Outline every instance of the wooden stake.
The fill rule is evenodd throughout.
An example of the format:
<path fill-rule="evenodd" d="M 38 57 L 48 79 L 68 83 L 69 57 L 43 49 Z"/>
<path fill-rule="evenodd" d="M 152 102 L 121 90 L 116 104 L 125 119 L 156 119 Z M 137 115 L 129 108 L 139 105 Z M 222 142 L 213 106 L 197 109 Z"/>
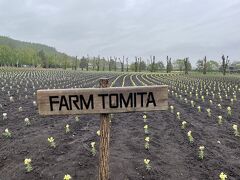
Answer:
<path fill-rule="evenodd" d="M 99 169 L 98 180 L 109 180 L 109 149 L 110 131 L 110 118 L 109 114 L 100 114 L 100 118 L 101 122 L 100 127 L 100 145 L 99 149 L 100 153 L 99 160 Z M 100 88 L 105 88 L 109 86 L 109 79 L 105 78 L 101 78 L 100 81 Z"/>

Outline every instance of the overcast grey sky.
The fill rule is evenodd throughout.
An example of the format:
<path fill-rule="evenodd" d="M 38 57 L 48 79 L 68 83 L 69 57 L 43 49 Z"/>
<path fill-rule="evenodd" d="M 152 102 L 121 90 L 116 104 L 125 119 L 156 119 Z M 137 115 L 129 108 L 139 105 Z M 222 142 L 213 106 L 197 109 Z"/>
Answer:
<path fill-rule="evenodd" d="M 231 60 L 240 60 L 240 0 L 0 0 L 0 34 L 21 40 L 41 43 L 55 47 L 58 50 L 74 56 L 84 56 L 82 55 L 120 56 L 124 55 L 130 57 L 139 56 L 148 57 L 153 54 L 159 59 L 165 60 L 167 55 L 173 58 L 177 58 L 190 57 L 192 63 L 206 55 L 210 59 L 220 59 L 223 53 L 229 56 Z"/>

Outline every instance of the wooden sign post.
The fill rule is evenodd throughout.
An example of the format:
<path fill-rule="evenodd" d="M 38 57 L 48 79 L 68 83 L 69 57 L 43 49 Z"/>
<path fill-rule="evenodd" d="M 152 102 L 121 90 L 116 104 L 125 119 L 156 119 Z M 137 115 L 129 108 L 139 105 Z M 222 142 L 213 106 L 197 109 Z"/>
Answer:
<path fill-rule="evenodd" d="M 100 79 L 100 88 L 59 89 L 43 90 L 37 90 L 37 96 L 38 110 L 40 115 L 62 115 L 85 114 L 100 114 L 100 118 L 101 122 L 100 127 L 100 148 L 99 167 L 98 180 L 109 180 L 109 146 L 110 130 L 109 113 L 133 112 L 137 112 L 144 111 L 144 112 L 151 111 L 168 110 L 168 86 L 164 85 L 152 86 L 124 87 L 120 87 L 108 88 L 108 79 Z"/>
<path fill-rule="evenodd" d="M 98 180 L 108 180 L 109 178 L 109 151 L 110 133 L 110 121 L 109 114 L 100 114 L 100 144 L 99 149 L 100 153 L 99 158 L 99 169 Z M 100 88 L 106 88 L 109 86 L 108 79 L 100 79 Z"/>

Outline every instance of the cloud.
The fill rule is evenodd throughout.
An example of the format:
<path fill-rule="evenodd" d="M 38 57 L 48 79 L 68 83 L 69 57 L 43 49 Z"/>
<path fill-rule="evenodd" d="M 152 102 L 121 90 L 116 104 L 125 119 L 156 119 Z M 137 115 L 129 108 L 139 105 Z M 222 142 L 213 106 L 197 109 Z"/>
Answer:
<path fill-rule="evenodd" d="M 75 56 L 89 55 L 114 56 L 127 56 L 131 58 L 135 56 L 142 56 L 147 58 L 151 55 L 155 55 L 159 59 L 165 59 L 166 55 L 176 58 L 190 57 L 191 61 L 195 62 L 206 55 L 212 59 L 220 59 L 223 52 L 235 60 L 240 59 L 240 20 L 240 2 L 236 0 L 214 0 L 210 1 L 206 0 L 160 0 L 156 1 L 152 0 L 124 0 L 120 1 L 100 0 L 77 1 L 77 0 L 60 1 L 54 0 L 49 1 L 45 0 L 0 0 L 0 21 L 1 23 L 0 34 L 9 36 L 17 39 L 34 42 L 38 42 L 53 46 L 62 51 Z"/>

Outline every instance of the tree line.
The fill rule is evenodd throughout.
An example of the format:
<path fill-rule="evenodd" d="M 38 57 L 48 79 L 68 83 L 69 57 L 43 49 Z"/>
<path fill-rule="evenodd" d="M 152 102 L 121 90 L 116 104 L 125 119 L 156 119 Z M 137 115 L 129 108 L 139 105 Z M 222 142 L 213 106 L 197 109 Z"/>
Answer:
<path fill-rule="evenodd" d="M 190 61 L 188 57 L 172 61 L 171 57 L 167 56 L 165 60 L 163 59 L 158 59 L 154 56 L 150 56 L 149 58 L 137 57 L 137 55 L 133 61 L 133 59 L 129 60 L 129 58 L 124 56 L 120 57 L 111 56 L 107 58 L 98 56 L 96 57 L 84 56 L 80 58 L 76 57 L 69 56 L 64 53 L 58 52 L 55 48 L 40 44 L 20 41 L 9 38 L 8 37 L 0 36 L 0 66 L 13 66 L 17 67 L 28 66 L 34 67 L 53 68 L 65 68 L 63 69 L 71 68 L 77 70 L 79 67 L 81 70 L 110 71 L 119 71 L 126 72 L 130 71 L 137 72 L 147 71 L 154 72 L 165 71 L 169 73 L 174 70 L 178 71 L 182 71 L 186 74 L 193 69 Z M 221 65 L 217 62 L 213 60 L 207 60 L 206 56 L 201 60 L 197 60 L 197 66 L 196 70 L 201 72 L 205 74 L 212 71 L 221 71 L 225 75 L 229 66 L 229 57 L 222 55 L 222 63 Z M 164 63 L 164 62 L 166 62 L 166 67 Z"/>

